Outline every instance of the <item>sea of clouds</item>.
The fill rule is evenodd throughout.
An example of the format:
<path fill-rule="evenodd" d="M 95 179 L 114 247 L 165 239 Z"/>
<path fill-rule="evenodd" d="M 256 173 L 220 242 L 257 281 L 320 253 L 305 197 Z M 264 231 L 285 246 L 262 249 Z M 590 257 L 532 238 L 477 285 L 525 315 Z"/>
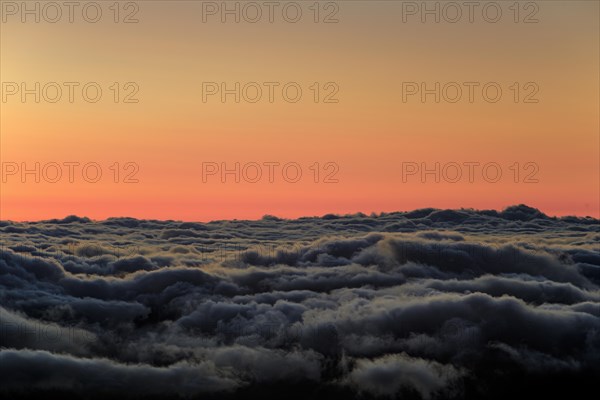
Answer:
<path fill-rule="evenodd" d="M 600 224 L 595 218 L 552 218 L 522 204 L 499 211 L 421 209 L 410 212 L 313 217 L 290 220 L 267 216 L 257 221 L 220 221 L 201 223 L 115 218 L 97 222 L 78 217 L 27 223 L 0 221 L 0 391 L 11 398 L 58 394 L 68 398 L 116 395 L 120 398 L 330 398 L 504 398 L 515 393 L 541 394 L 565 387 L 582 389 L 594 386 L 600 371 Z"/>

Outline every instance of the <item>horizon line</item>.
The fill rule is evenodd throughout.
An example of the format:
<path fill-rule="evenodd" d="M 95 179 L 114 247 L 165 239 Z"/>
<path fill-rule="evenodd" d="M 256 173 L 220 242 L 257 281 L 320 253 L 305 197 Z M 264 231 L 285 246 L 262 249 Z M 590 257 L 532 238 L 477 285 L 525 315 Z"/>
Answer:
<path fill-rule="evenodd" d="M 177 222 L 188 223 L 212 223 L 230 221 L 246 222 L 268 220 L 291 221 L 303 219 L 312 219 L 341 218 L 358 216 L 371 217 L 379 217 L 384 215 L 408 213 L 424 210 L 439 211 L 469 211 L 477 213 L 490 212 L 495 212 L 499 214 L 511 209 L 522 209 L 539 213 L 542 218 L 558 219 L 573 218 L 586 220 L 592 219 L 600 222 L 600 219 L 590 215 L 574 215 L 570 214 L 560 215 L 550 215 L 535 207 L 521 203 L 507 206 L 501 209 L 479 209 L 470 207 L 452 208 L 425 207 L 408 210 L 384 211 L 372 211 L 368 212 L 358 211 L 351 213 L 326 213 L 322 215 L 308 215 L 290 218 L 282 217 L 268 213 L 257 219 L 241 219 L 233 218 L 229 219 L 197 220 L 164 219 L 148 218 L 140 218 L 125 216 L 113 216 L 102 219 L 95 219 L 84 216 L 79 216 L 74 214 L 70 214 L 60 218 L 56 218 L 33 220 L 13 220 L 9 219 L 5 220 L 0 217 L 0 222 L 29 223 L 56 223 L 87 222 L 102 223 L 110 220 L 127 219 L 141 221 Z"/>

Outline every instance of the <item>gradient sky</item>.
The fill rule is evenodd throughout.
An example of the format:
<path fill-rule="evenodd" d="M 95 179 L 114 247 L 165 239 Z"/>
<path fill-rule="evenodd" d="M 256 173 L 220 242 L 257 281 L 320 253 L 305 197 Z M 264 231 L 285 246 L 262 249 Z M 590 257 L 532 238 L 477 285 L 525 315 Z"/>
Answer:
<path fill-rule="evenodd" d="M 453 208 L 501 208 L 522 202 L 552 215 L 600 215 L 599 66 L 599 3 L 595 1 L 539 1 L 538 23 L 515 23 L 508 2 L 501 2 L 504 14 L 498 23 L 487 23 L 476 10 L 473 21 L 421 23 L 416 15 L 402 21 L 402 1 L 339 1 L 338 24 L 315 23 L 308 7 L 314 2 L 302 2 L 303 17 L 297 24 L 286 23 L 276 11 L 274 23 L 221 23 L 217 15 L 202 23 L 202 1 L 139 1 L 138 24 L 114 23 L 105 1 L 100 23 L 86 23 L 76 11 L 74 23 L 21 23 L 18 16 L 7 16 L 1 27 L 0 79 L 5 82 L 99 82 L 104 98 L 94 104 L 83 101 L 78 90 L 73 104 L 64 98 L 57 103 L 22 101 L 15 95 L 1 103 L 1 163 L 36 164 L 73 162 L 101 164 L 104 177 L 97 183 L 87 183 L 77 173 L 72 184 L 65 175 L 58 183 L 34 182 L 31 175 L 24 184 L 19 176 L 7 176 L 0 194 L 1 219 L 32 220 L 63 217 L 72 213 L 101 220 L 110 216 L 194 220 L 259 218 L 266 213 L 290 218 L 314 214 L 405 210 L 424 207 Z M 303 100 L 293 104 L 283 101 L 278 90 L 274 103 L 220 102 L 216 96 L 202 102 L 202 82 L 252 82 L 298 82 L 303 89 Z M 487 103 L 476 89 L 474 102 L 421 102 L 418 95 L 402 102 L 402 82 L 498 82 L 504 93 L 498 103 Z M 301 164 L 304 176 L 299 183 L 288 183 L 277 173 L 274 182 L 235 183 L 231 176 L 225 184 L 217 177 L 202 181 L 202 163 L 295 162 Z M 504 174 L 498 183 L 486 183 L 478 169 L 473 183 L 465 177 L 457 183 L 425 181 L 414 175 L 403 183 L 402 162 L 433 163 L 496 162 Z M 139 87 L 138 104 L 113 103 L 110 87 L 113 82 L 135 82 Z M 334 82 L 339 86 L 338 104 L 313 103 L 310 84 Z M 338 164 L 337 183 L 315 183 L 309 166 L 317 162 Z M 538 104 L 514 103 L 510 85 L 536 82 Z M 137 163 L 137 183 L 113 183 L 111 164 Z M 537 164 L 536 183 L 522 182 L 530 170 L 522 169 L 528 162 Z M 517 184 L 510 166 L 517 162 L 522 170 Z"/>

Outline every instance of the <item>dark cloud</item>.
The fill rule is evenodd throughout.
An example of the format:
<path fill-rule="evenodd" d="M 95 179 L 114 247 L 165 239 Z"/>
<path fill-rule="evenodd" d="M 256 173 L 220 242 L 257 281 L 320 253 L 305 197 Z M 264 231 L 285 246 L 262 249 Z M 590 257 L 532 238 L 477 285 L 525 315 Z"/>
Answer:
<path fill-rule="evenodd" d="M 27 223 L 0 221 L 0 392 L 11 398 L 56 395 L 75 397 L 114 397 L 233 398 L 314 398 L 506 398 L 524 392 L 540 396 L 562 385 L 573 389 L 591 386 L 600 371 L 600 239 L 597 220 L 589 218 L 552 218 L 521 204 L 502 211 L 447 210 L 427 209 L 397 213 L 336 215 L 289 220 L 268 216 L 258 221 L 218 221 L 203 223 L 115 218 L 98 222 L 78 217 Z"/>
<path fill-rule="evenodd" d="M 389 396 L 397 394 L 401 389 L 414 390 L 425 399 L 429 399 L 435 393 L 447 387 L 451 381 L 457 379 L 461 373 L 451 365 L 443 365 L 433 361 L 428 361 L 418 358 L 409 357 L 404 354 L 394 354 L 371 360 L 360 359 L 356 361 L 356 366 L 348 377 L 348 382 L 356 386 L 359 391 L 364 391 L 379 395 L 385 395 Z"/>

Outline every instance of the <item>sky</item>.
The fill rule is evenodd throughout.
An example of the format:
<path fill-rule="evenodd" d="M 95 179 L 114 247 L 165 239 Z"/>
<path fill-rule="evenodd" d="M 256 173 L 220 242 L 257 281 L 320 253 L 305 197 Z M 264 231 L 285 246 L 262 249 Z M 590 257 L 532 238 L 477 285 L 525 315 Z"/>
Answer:
<path fill-rule="evenodd" d="M 99 219 L 118 216 L 179 220 L 254 219 L 270 213 L 282 217 L 405 210 L 427 207 L 497 209 L 521 202 L 551 215 L 600 216 L 599 66 L 599 3 L 595 1 L 559 1 L 497 2 L 497 9 L 478 1 L 470 16 L 466 7 L 440 6 L 438 23 L 435 14 L 422 14 L 436 2 L 356 1 L 322 2 L 276 2 L 271 16 L 265 2 L 240 3 L 239 16 L 222 12 L 235 7 L 235 2 L 158 1 L 98 2 L 101 12 L 83 2 L 70 12 L 39 2 L 40 23 L 17 2 L 3 2 L 0 32 L 0 74 L 3 95 L 0 104 L 1 220 L 41 220 L 74 214 Z M 94 103 L 97 87 L 103 95 Z"/>

